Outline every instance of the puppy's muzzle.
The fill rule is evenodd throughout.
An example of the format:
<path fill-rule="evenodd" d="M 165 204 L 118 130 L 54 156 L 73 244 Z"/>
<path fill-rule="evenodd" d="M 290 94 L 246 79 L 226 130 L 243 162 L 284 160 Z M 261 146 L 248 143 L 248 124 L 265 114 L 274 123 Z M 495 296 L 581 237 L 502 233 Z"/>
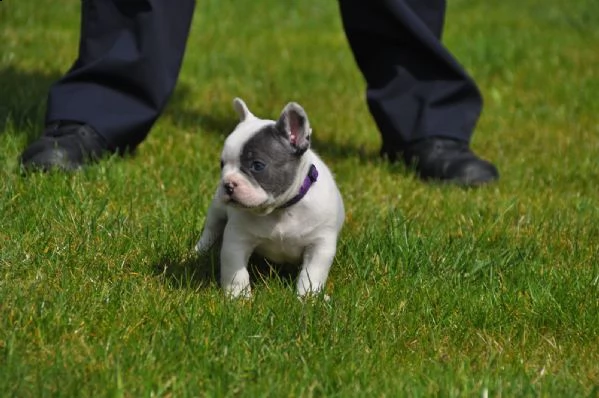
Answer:
<path fill-rule="evenodd" d="M 226 194 L 230 196 L 234 193 L 236 186 L 237 188 L 237 183 L 233 182 L 225 182 L 223 185 L 224 189 Z"/>

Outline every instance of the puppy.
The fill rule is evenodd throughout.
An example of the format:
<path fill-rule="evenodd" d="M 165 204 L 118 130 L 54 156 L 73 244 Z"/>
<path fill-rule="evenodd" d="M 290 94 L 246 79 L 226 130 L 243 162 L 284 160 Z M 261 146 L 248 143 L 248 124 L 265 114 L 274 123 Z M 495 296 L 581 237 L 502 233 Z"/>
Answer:
<path fill-rule="evenodd" d="M 196 247 L 198 253 L 204 253 L 222 236 L 220 283 L 227 294 L 234 297 L 251 295 L 250 280 L 247 268 L 249 257 L 254 252 L 276 263 L 297 265 L 301 267 L 297 282 L 297 295 L 303 296 L 321 291 L 324 287 L 335 255 L 338 236 L 344 222 L 344 207 L 342 199 L 331 172 L 321 159 L 310 148 L 311 127 L 305 111 L 299 104 L 292 102 L 286 105 L 277 121 L 260 119 L 252 114 L 242 99 L 236 98 L 233 103 L 240 122 L 226 140 L 221 157 L 221 179 L 208 212 L 204 228 Z"/>

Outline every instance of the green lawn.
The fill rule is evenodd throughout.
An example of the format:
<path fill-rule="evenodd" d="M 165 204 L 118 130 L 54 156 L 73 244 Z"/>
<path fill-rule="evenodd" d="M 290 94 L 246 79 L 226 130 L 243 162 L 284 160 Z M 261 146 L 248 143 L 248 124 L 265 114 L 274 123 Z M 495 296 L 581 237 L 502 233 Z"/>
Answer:
<path fill-rule="evenodd" d="M 240 396 L 505 396 L 599 396 L 599 3 L 595 0 L 562 1 L 558 0 L 450 0 L 445 41 L 480 84 L 487 104 L 472 145 L 477 152 L 499 165 L 501 182 L 474 191 L 422 183 L 402 167 L 378 160 L 380 138 L 364 102 L 364 85 L 344 38 L 335 2 L 308 0 L 304 2 L 199 0 L 181 79 L 167 112 L 133 158 L 108 160 L 81 173 L 20 176 L 17 159 L 21 149 L 41 132 L 47 88 L 70 64 L 77 51 L 79 1 L 4 0 L 0 10 L 0 396 L 108 396 L 123 397 Z M 348 214 L 327 288 L 332 300 L 300 302 L 287 278 L 260 270 L 252 301 L 227 301 L 214 279 L 215 257 L 201 260 L 188 255 L 199 235 L 218 176 L 219 150 L 235 119 L 230 100 L 242 96 L 258 116 L 275 118 L 287 101 L 296 100 L 308 111 L 315 134 L 315 147 L 336 174 Z"/>

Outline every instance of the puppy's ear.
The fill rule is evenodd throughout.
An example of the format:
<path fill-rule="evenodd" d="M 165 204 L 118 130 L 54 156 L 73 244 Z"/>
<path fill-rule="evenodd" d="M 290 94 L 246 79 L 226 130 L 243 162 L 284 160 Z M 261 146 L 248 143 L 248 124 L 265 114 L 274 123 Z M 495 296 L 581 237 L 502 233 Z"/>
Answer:
<path fill-rule="evenodd" d="M 236 97 L 233 101 L 233 105 L 235 110 L 239 116 L 240 122 L 244 122 L 246 120 L 250 118 L 255 118 L 255 117 L 251 112 L 245 103 L 241 98 Z"/>
<path fill-rule="evenodd" d="M 303 154 L 310 146 L 310 141 L 311 129 L 307 115 L 303 108 L 298 104 L 294 102 L 291 102 L 286 105 L 281 114 L 279 119 L 276 123 L 276 128 L 288 139 L 290 143 L 297 151 L 299 155 Z"/>

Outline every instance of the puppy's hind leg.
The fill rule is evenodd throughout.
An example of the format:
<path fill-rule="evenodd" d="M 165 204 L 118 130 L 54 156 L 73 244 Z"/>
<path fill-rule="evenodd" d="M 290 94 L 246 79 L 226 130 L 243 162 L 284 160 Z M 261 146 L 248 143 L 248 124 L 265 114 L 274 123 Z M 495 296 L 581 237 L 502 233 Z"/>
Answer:
<path fill-rule="evenodd" d="M 195 247 L 196 252 L 200 253 L 204 253 L 208 251 L 223 234 L 227 221 L 227 217 L 226 208 L 215 198 L 212 202 L 209 208 L 203 230 L 200 238 Z"/>

